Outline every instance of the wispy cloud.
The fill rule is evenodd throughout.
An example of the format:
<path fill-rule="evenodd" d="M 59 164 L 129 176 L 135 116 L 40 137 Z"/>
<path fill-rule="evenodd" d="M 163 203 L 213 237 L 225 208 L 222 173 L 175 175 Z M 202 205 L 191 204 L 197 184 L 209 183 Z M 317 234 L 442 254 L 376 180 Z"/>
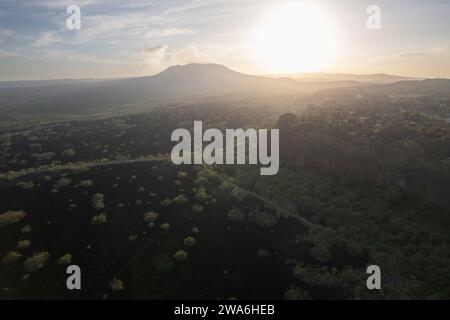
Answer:
<path fill-rule="evenodd" d="M 18 57 L 19 55 L 18 53 L 13 51 L 7 50 L 0 50 L 0 58 L 9 58 Z"/>
<path fill-rule="evenodd" d="M 426 57 L 441 55 L 450 55 L 449 47 L 445 46 L 439 46 L 422 52 L 401 52 L 395 53 L 388 55 L 377 56 L 369 59 L 369 61 L 377 61 L 398 60 L 405 60 L 418 59 Z"/>
<path fill-rule="evenodd" d="M 197 47 L 192 45 L 184 47 L 179 50 L 172 52 L 169 51 L 169 47 L 165 45 L 156 46 L 144 49 L 140 55 L 147 67 L 149 71 L 153 72 L 153 73 L 162 71 L 164 69 L 172 65 L 192 63 L 196 62 L 201 63 L 207 62 L 207 58 L 200 51 Z"/>
<path fill-rule="evenodd" d="M 167 28 L 163 29 L 151 29 L 145 32 L 143 36 L 144 38 L 149 39 L 158 39 L 176 36 L 181 35 L 188 35 L 197 33 L 198 31 L 192 29 L 186 28 Z"/>
<path fill-rule="evenodd" d="M 61 39 L 60 39 L 55 36 L 55 32 L 42 32 L 35 41 L 33 41 L 31 45 L 35 47 L 43 47 L 48 46 L 52 44 L 61 42 Z"/>

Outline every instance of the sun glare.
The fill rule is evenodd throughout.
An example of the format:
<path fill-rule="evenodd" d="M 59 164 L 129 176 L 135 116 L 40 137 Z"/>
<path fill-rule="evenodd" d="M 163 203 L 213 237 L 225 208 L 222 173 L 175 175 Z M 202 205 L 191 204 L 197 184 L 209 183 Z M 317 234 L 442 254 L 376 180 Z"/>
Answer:
<path fill-rule="evenodd" d="M 255 55 L 262 65 L 265 70 L 272 73 L 290 73 L 318 71 L 329 63 L 336 54 L 336 40 L 335 31 L 329 18 L 324 11 L 317 7 L 298 4 L 293 4 L 280 7 L 270 13 L 263 22 L 257 33 L 255 49 Z"/>

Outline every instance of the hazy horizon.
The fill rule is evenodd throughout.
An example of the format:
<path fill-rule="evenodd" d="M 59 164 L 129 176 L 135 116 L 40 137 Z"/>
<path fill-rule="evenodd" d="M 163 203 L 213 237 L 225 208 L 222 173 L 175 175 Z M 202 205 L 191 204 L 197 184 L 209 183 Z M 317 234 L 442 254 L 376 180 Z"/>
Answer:
<path fill-rule="evenodd" d="M 0 82 L 20 82 L 37 81 L 78 80 L 106 81 L 110 80 L 156 76 L 173 67 L 179 67 L 191 65 L 217 65 L 222 66 L 234 72 L 252 76 L 275 78 L 287 77 L 299 81 L 313 82 L 314 79 L 310 76 L 322 76 L 325 78 L 317 78 L 317 82 L 326 79 L 326 76 L 354 76 L 358 77 L 371 76 L 389 76 L 403 78 L 407 80 L 443 79 L 448 81 L 450 78 L 438 77 L 409 77 L 401 74 L 379 73 L 357 73 L 335 72 L 305 72 L 281 74 L 275 73 L 248 73 L 231 68 L 223 64 L 211 63 L 188 63 L 186 64 L 179 64 L 171 65 L 160 71 L 154 73 L 150 73 L 146 75 L 110 77 L 88 77 L 72 78 L 68 77 L 64 78 L 59 77 L 51 78 L 32 78 L 26 79 L 4 80 L 0 80 Z M 307 80 L 302 80 L 303 78 Z"/>

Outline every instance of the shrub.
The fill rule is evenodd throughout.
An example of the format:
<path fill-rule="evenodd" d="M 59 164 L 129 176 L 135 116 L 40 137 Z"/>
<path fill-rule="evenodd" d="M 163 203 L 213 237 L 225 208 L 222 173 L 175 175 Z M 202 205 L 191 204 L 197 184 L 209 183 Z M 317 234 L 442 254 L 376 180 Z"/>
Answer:
<path fill-rule="evenodd" d="M 258 225 L 263 228 L 270 228 L 276 225 L 277 221 L 275 216 L 267 212 L 258 210 L 254 210 L 249 214 L 249 218 L 250 220 Z"/>
<path fill-rule="evenodd" d="M 200 232 L 199 228 L 195 226 L 194 226 L 191 231 L 193 234 L 199 234 Z"/>
<path fill-rule="evenodd" d="M 30 246 L 31 245 L 31 241 L 29 240 L 22 240 L 20 241 L 19 241 L 17 245 L 17 249 L 24 249 Z"/>
<path fill-rule="evenodd" d="M 310 300 L 310 296 L 309 296 L 308 292 L 298 287 L 292 287 L 286 291 L 284 295 L 286 300 Z"/>
<path fill-rule="evenodd" d="M 62 265 L 67 265 L 71 263 L 72 261 L 72 255 L 68 253 L 66 253 L 66 254 L 58 259 L 57 264 Z"/>
<path fill-rule="evenodd" d="M 120 291 L 124 289 L 124 284 L 122 280 L 118 279 L 114 279 L 110 282 L 110 286 L 113 292 L 114 291 Z"/>
<path fill-rule="evenodd" d="M 25 225 L 21 230 L 21 234 L 26 234 L 31 232 L 32 230 L 32 226 L 30 225 Z"/>
<path fill-rule="evenodd" d="M 181 205 L 189 202 L 189 199 L 184 195 L 182 194 L 176 197 L 172 200 L 172 203 L 177 205 Z"/>
<path fill-rule="evenodd" d="M 79 186 L 85 188 L 89 188 L 93 186 L 93 181 L 91 180 L 82 180 L 84 181 L 80 181 Z"/>
<path fill-rule="evenodd" d="M 197 214 L 203 212 L 204 208 L 202 205 L 198 204 L 194 204 L 192 208 L 194 214 Z"/>
<path fill-rule="evenodd" d="M 18 252 L 14 251 L 12 251 L 5 255 L 2 260 L 2 263 L 7 264 L 9 264 L 15 262 L 23 257 L 23 255 Z"/>
<path fill-rule="evenodd" d="M 310 254 L 313 258 L 322 263 L 324 263 L 330 260 L 331 256 L 329 251 L 327 247 L 323 245 L 314 245 L 312 249 L 310 250 Z"/>
<path fill-rule="evenodd" d="M 241 201 L 246 197 L 246 193 L 242 188 L 238 187 L 234 187 L 231 193 L 234 198 L 239 201 Z"/>
<path fill-rule="evenodd" d="M 36 154 L 32 154 L 31 157 L 36 159 L 36 160 L 40 162 L 40 161 L 51 160 L 55 155 L 55 154 L 51 152 L 46 152 L 48 153 Z"/>
<path fill-rule="evenodd" d="M 196 179 L 195 182 L 196 184 L 201 185 L 207 185 L 208 183 L 208 179 L 204 177 L 200 177 Z"/>
<path fill-rule="evenodd" d="M 244 221 L 246 218 L 246 214 L 240 209 L 235 207 L 229 211 L 227 217 L 228 215 L 228 219 L 232 221 L 239 222 Z"/>
<path fill-rule="evenodd" d="M 21 181 L 16 184 L 17 187 L 19 187 L 24 190 L 28 190 L 34 188 L 34 183 L 31 181 L 27 182 Z"/>
<path fill-rule="evenodd" d="M 24 268 L 26 272 L 34 272 L 46 266 L 48 262 L 50 256 L 48 252 L 41 252 L 37 253 L 34 253 L 33 256 L 28 258 L 24 263 Z"/>
<path fill-rule="evenodd" d="M 166 223 L 164 223 L 160 225 L 160 229 L 164 231 L 168 231 L 170 227 L 170 224 Z"/>
<path fill-rule="evenodd" d="M 96 215 L 91 219 L 91 224 L 94 225 L 100 225 L 106 223 L 107 219 L 107 215 L 104 213 L 100 213 L 102 214 Z"/>
<path fill-rule="evenodd" d="M 188 253 L 187 252 L 183 250 L 180 250 L 174 254 L 174 258 L 177 262 L 181 262 L 186 260 L 188 256 Z"/>
<path fill-rule="evenodd" d="M 26 217 L 26 213 L 22 211 L 8 211 L 8 212 L 1 214 L 0 215 L 0 227 L 2 227 L 19 222 Z"/>
<path fill-rule="evenodd" d="M 73 148 L 69 148 L 69 149 L 64 150 L 62 154 L 65 157 L 73 157 L 75 154 L 75 150 Z"/>
<path fill-rule="evenodd" d="M 91 201 L 92 207 L 96 210 L 100 210 L 104 208 L 105 207 L 104 200 L 104 195 L 100 193 L 96 193 L 91 197 Z"/>
<path fill-rule="evenodd" d="M 151 211 L 149 212 L 144 213 L 144 221 L 147 222 L 154 222 L 158 219 L 159 215 L 158 213 L 152 212 Z"/>
<path fill-rule="evenodd" d="M 72 181 L 70 178 L 65 178 L 67 177 L 63 178 L 62 178 L 55 183 L 54 186 L 55 189 L 59 189 L 65 187 L 67 187 L 71 185 Z"/>
<path fill-rule="evenodd" d="M 196 191 L 196 199 L 200 202 L 206 202 L 210 197 L 207 193 L 205 188 L 203 187 L 198 187 Z"/>
<path fill-rule="evenodd" d="M 177 177 L 181 179 L 181 178 L 185 178 L 188 177 L 188 173 L 183 171 L 179 171 Z"/>
<path fill-rule="evenodd" d="M 188 247 L 192 247 L 196 245 L 196 243 L 197 243 L 195 238 L 191 237 L 188 237 L 184 239 L 184 245 Z"/>
<path fill-rule="evenodd" d="M 167 207 L 171 205 L 172 204 L 170 199 L 166 199 L 162 201 L 161 202 L 161 206 L 163 207 Z"/>
<path fill-rule="evenodd" d="M 146 190 L 142 185 L 138 190 L 137 192 L 140 193 L 145 193 Z"/>

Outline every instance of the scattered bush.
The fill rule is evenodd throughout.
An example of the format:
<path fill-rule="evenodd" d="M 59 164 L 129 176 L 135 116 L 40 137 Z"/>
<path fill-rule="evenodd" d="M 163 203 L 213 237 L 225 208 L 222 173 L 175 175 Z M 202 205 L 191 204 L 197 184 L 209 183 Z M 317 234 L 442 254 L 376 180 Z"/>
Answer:
<path fill-rule="evenodd" d="M 210 195 L 207 194 L 206 190 L 202 185 L 195 190 L 196 191 L 196 195 L 195 196 L 198 201 L 203 203 L 209 200 L 210 196 Z"/>
<path fill-rule="evenodd" d="M 147 222 L 154 222 L 158 219 L 159 215 L 158 213 L 152 212 L 151 211 L 149 212 L 144 213 L 144 221 Z"/>
<path fill-rule="evenodd" d="M 110 282 L 110 286 L 113 292 L 114 291 L 122 291 L 124 288 L 124 284 L 122 280 L 118 279 L 114 279 Z"/>
<path fill-rule="evenodd" d="M 197 243 L 195 238 L 191 237 L 188 237 L 184 239 L 184 245 L 188 247 L 192 247 L 196 245 L 196 243 Z"/>
<path fill-rule="evenodd" d="M 314 245 L 312 249 L 310 250 L 310 254 L 313 258 L 322 263 L 324 263 L 330 260 L 331 256 L 330 257 L 330 253 L 327 247 L 323 245 Z"/>
<path fill-rule="evenodd" d="M 250 220 L 258 225 L 263 228 L 270 228 L 276 225 L 277 221 L 275 216 L 267 212 L 258 210 L 253 210 L 249 215 Z"/>
<path fill-rule="evenodd" d="M 145 193 L 146 190 L 142 185 L 138 190 L 137 192 L 140 193 Z"/>
<path fill-rule="evenodd" d="M 68 253 L 66 253 L 66 254 L 58 259 L 57 264 L 62 265 L 69 265 L 72 261 L 72 255 Z"/>
<path fill-rule="evenodd" d="M 184 195 L 182 194 L 176 197 L 171 201 L 173 204 L 180 205 L 184 204 L 189 202 L 189 199 Z"/>
<path fill-rule="evenodd" d="M 172 203 L 170 199 L 166 199 L 162 201 L 161 202 L 161 206 L 163 207 L 167 207 L 171 205 Z"/>
<path fill-rule="evenodd" d="M 91 180 L 82 180 L 81 182 L 80 180 L 79 186 L 85 188 L 89 188 L 93 186 L 93 181 Z"/>
<path fill-rule="evenodd" d="M 186 260 L 188 256 L 188 253 L 186 251 L 182 250 L 179 251 L 175 253 L 174 258 L 177 262 L 181 262 Z"/>
<path fill-rule="evenodd" d="M 194 214 L 198 214 L 204 211 L 204 207 L 202 205 L 198 204 L 194 204 L 192 208 Z"/>
<path fill-rule="evenodd" d="M 73 157 L 75 154 L 75 150 L 73 148 L 69 148 L 69 149 L 64 150 L 62 154 L 65 157 Z"/>
<path fill-rule="evenodd" d="M 310 300 L 310 296 L 309 296 L 308 292 L 298 287 L 292 287 L 286 291 L 284 295 L 286 300 Z"/>
<path fill-rule="evenodd" d="M 73 181 L 69 178 L 63 177 L 65 178 L 62 178 L 55 183 L 54 186 L 55 189 L 59 189 L 61 188 L 70 186 L 72 182 Z"/>
<path fill-rule="evenodd" d="M 166 223 L 164 223 L 160 225 L 160 229 L 164 231 L 168 231 L 170 227 L 170 224 Z"/>
<path fill-rule="evenodd" d="M 26 272 L 34 272 L 46 266 L 50 257 L 49 253 L 47 252 L 41 252 L 37 253 L 34 253 L 33 256 L 28 258 L 24 263 L 24 268 Z"/>
<path fill-rule="evenodd" d="M 238 187 L 234 187 L 231 193 L 234 198 L 239 201 L 241 201 L 245 199 L 246 195 L 246 193 L 242 188 Z"/>
<path fill-rule="evenodd" d="M 177 176 L 179 179 L 186 178 L 188 177 L 188 173 L 183 171 L 179 171 Z"/>
<path fill-rule="evenodd" d="M 261 249 L 258 249 L 257 253 L 257 257 L 261 258 L 265 258 L 270 256 L 270 252 L 269 250 L 260 248 Z"/>
<path fill-rule="evenodd" d="M 14 251 L 12 251 L 5 255 L 2 260 L 2 263 L 7 264 L 9 264 L 15 262 L 23 257 L 23 255 L 18 252 Z"/>
<path fill-rule="evenodd" d="M 17 249 L 24 249 L 30 246 L 31 245 L 31 241 L 29 240 L 22 240 L 20 241 L 19 241 L 17 245 Z"/>
<path fill-rule="evenodd" d="M 16 186 L 24 190 L 28 190 L 34 188 L 34 183 L 31 181 L 27 182 L 23 181 L 16 183 Z"/>
<path fill-rule="evenodd" d="M 96 193 L 91 197 L 91 201 L 92 207 L 96 210 L 101 210 L 105 207 L 104 200 L 104 195 L 100 193 Z"/>
<path fill-rule="evenodd" d="M 8 212 L 1 214 L 0 215 L 0 227 L 5 227 L 5 226 L 19 222 L 26 217 L 26 213 L 22 211 L 8 211 Z"/>
<path fill-rule="evenodd" d="M 107 215 L 104 213 L 100 213 L 102 214 L 96 215 L 91 219 L 91 224 L 94 225 L 100 225 L 106 223 L 107 219 Z"/>
<path fill-rule="evenodd" d="M 32 226 L 30 225 L 25 225 L 21 230 L 21 234 L 26 234 L 31 232 L 32 230 Z"/>
<path fill-rule="evenodd" d="M 229 220 L 237 222 L 241 222 L 245 220 L 246 218 L 246 214 L 240 209 L 235 207 L 229 211 L 227 216 Z"/>

